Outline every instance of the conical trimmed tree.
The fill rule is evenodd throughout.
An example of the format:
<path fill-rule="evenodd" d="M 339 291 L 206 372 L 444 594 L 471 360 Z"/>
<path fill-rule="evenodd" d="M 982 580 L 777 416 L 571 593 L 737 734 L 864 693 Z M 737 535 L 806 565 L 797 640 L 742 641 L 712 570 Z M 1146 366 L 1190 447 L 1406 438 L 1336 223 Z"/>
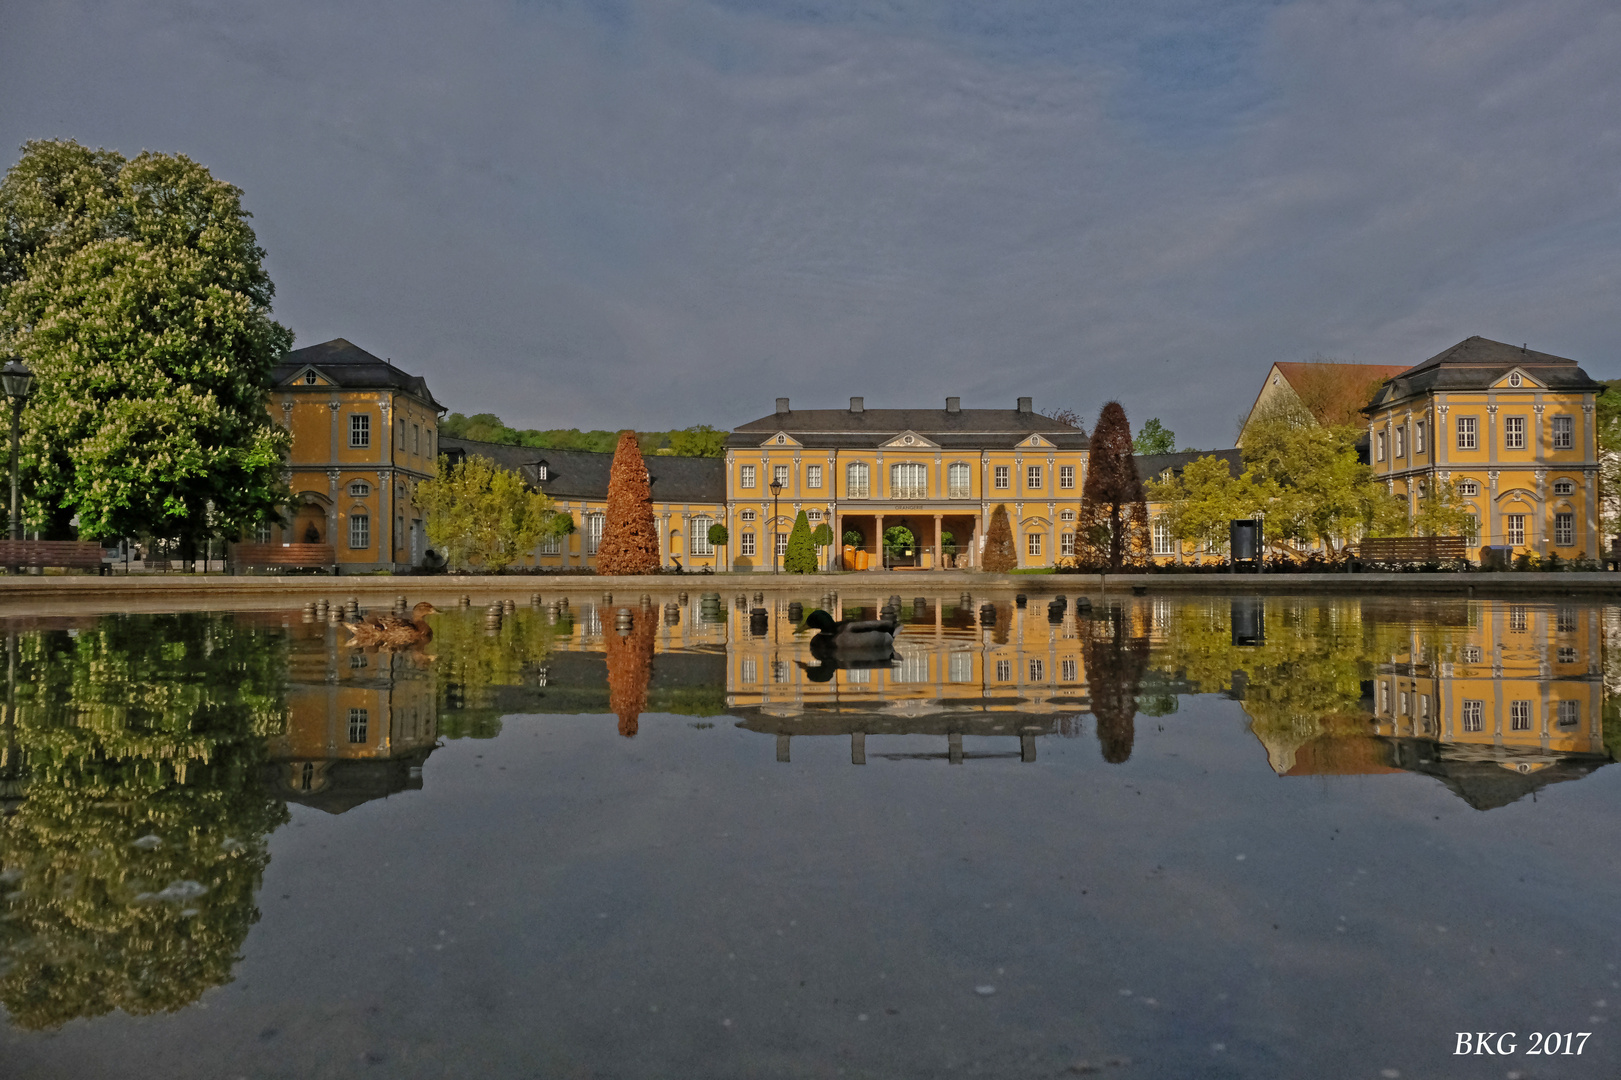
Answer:
<path fill-rule="evenodd" d="M 659 539 L 652 508 L 649 474 L 640 452 L 636 432 L 627 430 L 620 434 L 611 469 L 603 534 L 597 553 L 597 573 L 612 575 L 657 573 L 660 567 Z"/>
<path fill-rule="evenodd" d="M 1017 568 L 1018 562 L 1009 514 L 1005 504 L 998 504 L 993 510 L 987 534 L 982 564 L 984 570 L 992 572 L 1007 572 Z"/>
<path fill-rule="evenodd" d="M 788 573 L 814 573 L 817 569 L 817 559 L 807 515 L 802 509 L 797 516 L 788 539 L 783 564 L 784 571 Z"/>
<path fill-rule="evenodd" d="M 1138 563 L 1148 554 L 1149 542 L 1146 500 L 1143 485 L 1136 469 L 1130 425 L 1122 406 L 1113 400 L 1103 406 L 1090 440 L 1086 476 L 1076 533 L 1083 561 L 1090 566 L 1104 566 L 1117 573 L 1125 563 Z"/>

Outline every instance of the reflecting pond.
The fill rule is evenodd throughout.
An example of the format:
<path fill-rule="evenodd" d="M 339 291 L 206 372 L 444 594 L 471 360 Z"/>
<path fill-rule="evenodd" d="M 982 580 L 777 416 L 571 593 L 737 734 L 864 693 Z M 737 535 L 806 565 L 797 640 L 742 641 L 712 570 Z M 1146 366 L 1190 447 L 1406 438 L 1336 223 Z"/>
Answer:
<path fill-rule="evenodd" d="M 1621 1058 L 1608 1018 L 1621 1004 L 1621 872 L 1607 837 L 1621 807 L 1611 655 L 1621 611 L 1588 603 L 1261 597 L 721 595 L 696 592 L 609 600 L 588 594 L 430 615 L 432 640 L 394 651 L 353 647 L 333 608 L 8 619 L 0 755 L 0 1074 L 9 1077 L 618 1076 L 1613 1076 Z M 890 659 L 814 651 L 801 620 L 813 608 L 902 623 Z M 1459 1031 L 1517 1031 L 1515 1060 L 1455 1055 Z M 1526 1056 L 1533 1032 L 1592 1032 L 1580 1055 Z"/>

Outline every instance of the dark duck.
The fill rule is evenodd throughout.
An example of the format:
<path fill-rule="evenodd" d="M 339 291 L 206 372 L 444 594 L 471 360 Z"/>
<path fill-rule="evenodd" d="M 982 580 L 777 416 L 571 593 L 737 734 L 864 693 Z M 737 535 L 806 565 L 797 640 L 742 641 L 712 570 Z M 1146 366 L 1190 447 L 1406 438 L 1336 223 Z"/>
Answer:
<path fill-rule="evenodd" d="M 437 608 L 429 602 L 421 602 L 415 605 L 409 618 L 393 614 L 375 615 L 359 623 L 344 623 L 351 634 L 350 646 L 375 646 L 391 649 L 406 648 L 423 644 L 431 640 L 433 634 L 425 619 L 426 615 L 438 612 Z"/>
<path fill-rule="evenodd" d="M 817 609 L 806 616 L 804 625 L 818 631 L 809 644 L 812 654 L 818 658 L 882 658 L 887 660 L 892 653 L 894 640 L 899 628 L 897 620 L 861 620 L 837 621 L 825 610 Z"/>

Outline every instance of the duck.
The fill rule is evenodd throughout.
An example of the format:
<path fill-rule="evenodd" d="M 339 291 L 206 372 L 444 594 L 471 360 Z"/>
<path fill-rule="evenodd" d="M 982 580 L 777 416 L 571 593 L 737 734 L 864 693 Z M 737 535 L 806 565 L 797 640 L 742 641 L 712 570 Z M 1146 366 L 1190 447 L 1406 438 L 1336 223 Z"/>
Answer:
<path fill-rule="evenodd" d="M 882 654 L 886 658 L 890 655 L 899 624 L 894 619 L 884 620 L 835 621 L 826 610 L 818 609 L 805 616 L 804 625 L 819 631 L 810 643 L 812 654 L 816 656 L 853 654 L 870 655 Z"/>
<path fill-rule="evenodd" d="M 425 620 L 426 615 L 439 611 L 432 603 L 424 601 L 415 605 L 410 618 L 392 614 L 376 615 L 359 623 L 344 623 L 351 635 L 350 646 L 380 646 L 390 648 L 401 648 L 421 645 L 431 640 L 434 633 Z"/>

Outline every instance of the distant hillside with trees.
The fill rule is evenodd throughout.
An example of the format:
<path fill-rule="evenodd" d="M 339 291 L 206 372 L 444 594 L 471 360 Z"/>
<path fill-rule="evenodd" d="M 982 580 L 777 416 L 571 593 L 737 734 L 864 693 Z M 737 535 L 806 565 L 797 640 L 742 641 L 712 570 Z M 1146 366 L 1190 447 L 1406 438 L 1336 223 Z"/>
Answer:
<path fill-rule="evenodd" d="M 440 420 L 439 431 L 442 436 L 510 445 L 549 449 L 562 449 L 614 453 L 619 440 L 619 431 L 567 429 L 515 429 L 506 425 L 495 414 L 485 413 L 468 416 L 454 412 Z M 701 457 L 723 457 L 727 432 L 707 425 L 695 425 L 686 428 L 661 432 L 653 431 L 637 432 L 643 452 Z"/>

